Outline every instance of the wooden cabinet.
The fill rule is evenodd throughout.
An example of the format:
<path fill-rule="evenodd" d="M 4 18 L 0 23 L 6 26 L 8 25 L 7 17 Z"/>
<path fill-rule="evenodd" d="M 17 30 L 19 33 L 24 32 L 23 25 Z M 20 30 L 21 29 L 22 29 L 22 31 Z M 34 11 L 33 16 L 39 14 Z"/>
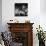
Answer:
<path fill-rule="evenodd" d="M 31 29 L 33 29 L 32 25 L 34 24 L 32 23 L 6 23 L 10 26 L 8 27 L 9 29 L 10 32 L 11 30 L 13 41 L 20 43 L 24 44 L 21 46 L 33 46 L 33 30 Z"/>

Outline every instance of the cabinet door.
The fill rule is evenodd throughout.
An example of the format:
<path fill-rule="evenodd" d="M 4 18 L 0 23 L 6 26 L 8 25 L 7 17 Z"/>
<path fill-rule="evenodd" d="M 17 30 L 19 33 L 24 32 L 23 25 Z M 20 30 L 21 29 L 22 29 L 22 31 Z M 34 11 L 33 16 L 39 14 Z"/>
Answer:
<path fill-rule="evenodd" d="M 23 45 L 21 46 L 28 46 L 28 32 L 13 32 L 12 35 L 13 39 L 12 37 L 13 42 L 18 43 L 19 45 L 19 43 Z"/>

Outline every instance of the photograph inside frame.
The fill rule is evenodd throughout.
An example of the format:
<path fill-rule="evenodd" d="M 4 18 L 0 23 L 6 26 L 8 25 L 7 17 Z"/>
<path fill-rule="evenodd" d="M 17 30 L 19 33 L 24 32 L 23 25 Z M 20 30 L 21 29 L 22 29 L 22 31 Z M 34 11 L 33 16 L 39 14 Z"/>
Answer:
<path fill-rule="evenodd" d="M 28 3 L 15 3 L 15 16 L 28 16 Z"/>

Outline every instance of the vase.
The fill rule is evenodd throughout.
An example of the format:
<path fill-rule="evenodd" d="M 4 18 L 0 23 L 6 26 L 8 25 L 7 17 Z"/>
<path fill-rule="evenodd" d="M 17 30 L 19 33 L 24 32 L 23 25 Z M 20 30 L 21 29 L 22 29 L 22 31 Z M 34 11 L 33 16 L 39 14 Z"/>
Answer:
<path fill-rule="evenodd" d="M 39 40 L 39 46 L 45 46 L 45 41 L 41 40 Z"/>

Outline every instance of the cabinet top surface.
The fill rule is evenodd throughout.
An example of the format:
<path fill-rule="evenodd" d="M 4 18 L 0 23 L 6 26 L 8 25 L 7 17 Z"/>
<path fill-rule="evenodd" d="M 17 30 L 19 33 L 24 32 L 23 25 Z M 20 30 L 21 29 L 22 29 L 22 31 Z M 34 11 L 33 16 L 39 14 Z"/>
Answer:
<path fill-rule="evenodd" d="M 19 25 L 23 24 L 21 25 L 25 24 L 29 24 L 33 25 L 35 23 L 6 23 L 9 25 L 19 24 Z"/>

